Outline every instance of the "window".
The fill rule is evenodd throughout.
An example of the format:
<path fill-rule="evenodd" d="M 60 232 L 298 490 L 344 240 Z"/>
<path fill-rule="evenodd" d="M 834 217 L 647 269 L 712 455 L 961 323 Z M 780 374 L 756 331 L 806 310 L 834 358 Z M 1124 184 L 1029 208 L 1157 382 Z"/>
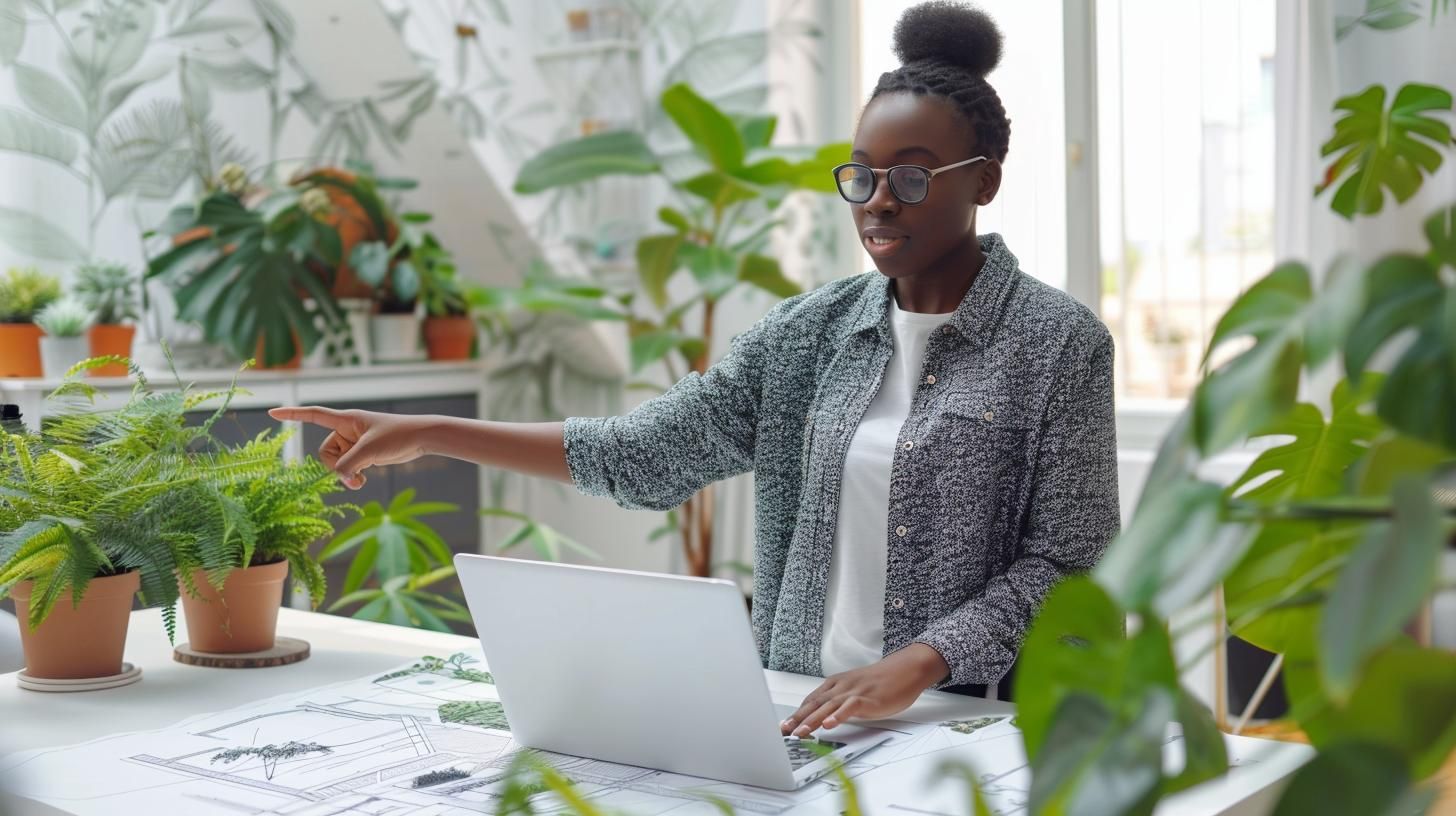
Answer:
<path fill-rule="evenodd" d="M 1237 295 L 1272 266 L 1274 181 L 1273 57 L 1276 8 L 1265 0 L 1199 0 L 1171 3 L 1160 0 L 1101 0 L 1097 4 L 1097 37 L 1100 246 L 1102 256 L 1101 315 L 1117 339 L 1119 392 L 1133 398 L 1184 398 L 1197 382 L 1200 357 L 1219 317 Z"/>
<path fill-rule="evenodd" d="M 1216 321 L 1235 297 L 1273 265 L 1274 141 L 1273 92 L 1275 5 L 1264 0 L 1098 0 L 1095 7 L 1097 148 L 1098 200 L 1068 209 L 1063 3 L 1046 0 L 981 0 L 1006 35 L 1002 65 L 989 76 L 1013 122 L 1011 146 L 1000 195 L 979 215 L 979 230 L 1003 232 L 1026 272 L 1063 288 L 1068 287 L 1068 217 L 1097 219 L 1102 263 L 1086 267 L 1098 279 L 1098 310 L 1118 341 L 1118 397 L 1126 401 L 1183 399 L 1197 382 L 1200 357 Z M 866 0 L 859 4 L 860 101 L 868 97 L 882 72 L 895 68 L 891 32 L 901 12 L 916 0 Z"/>

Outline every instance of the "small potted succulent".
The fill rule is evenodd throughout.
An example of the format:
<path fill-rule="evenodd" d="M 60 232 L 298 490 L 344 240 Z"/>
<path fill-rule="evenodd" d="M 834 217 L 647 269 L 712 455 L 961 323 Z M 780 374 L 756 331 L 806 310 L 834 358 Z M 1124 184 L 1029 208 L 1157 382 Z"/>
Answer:
<path fill-rule="evenodd" d="M 40 346 L 42 331 L 34 322 L 35 314 L 62 296 L 59 281 L 32 268 L 23 269 L 11 268 L 0 279 L 0 377 L 39 377 L 43 374 Z"/>
<path fill-rule="evenodd" d="M 136 328 L 133 322 L 139 319 L 139 303 L 136 278 L 127 266 L 117 263 L 97 262 L 83 265 L 76 270 L 74 292 L 94 314 L 95 320 L 88 334 L 90 357 L 131 358 Z M 127 366 L 122 363 L 110 363 L 91 370 L 91 376 L 127 376 Z"/>
<path fill-rule="evenodd" d="M 323 601 L 326 585 L 323 570 L 310 554 L 310 544 L 333 535 L 332 518 L 343 516 L 349 505 L 326 505 L 323 497 L 341 490 L 337 476 L 312 457 L 300 462 L 285 462 L 281 454 L 288 435 L 264 433 L 253 441 L 220 454 L 225 459 L 251 464 L 261 462 L 266 466 L 221 488 L 222 502 L 238 518 L 237 533 L 226 564 L 209 564 L 204 538 L 179 537 L 179 583 L 190 648 L 197 652 L 234 654 L 265 651 L 274 647 L 278 613 L 282 603 L 284 581 L 292 570 L 294 581 L 306 590 L 314 606 Z"/>
<path fill-rule="evenodd" d="M 40 342 L 44 376 L 55 378 L 63 377 L 72 366 L 88 357 L 88 346 L 87 333 L 93 323 L 94 313 L 75 295 L 69 295 L 53 302 L 36 314 L 35 323 L 45 333 Z"/>

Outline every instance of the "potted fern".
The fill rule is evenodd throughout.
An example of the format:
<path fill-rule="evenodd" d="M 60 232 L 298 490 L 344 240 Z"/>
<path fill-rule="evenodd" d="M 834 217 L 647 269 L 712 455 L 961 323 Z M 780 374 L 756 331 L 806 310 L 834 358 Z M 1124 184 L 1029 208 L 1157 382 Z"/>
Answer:
<path fill-rule="evenodd" d="M 306 590 L 314 606 L 323 600 L 326 587 L 324 572 L 308 551 L 311 544 L 334 534 L 331 518 L 344 516 L 348 506 L 328 506 L 323 497 L 341 490 L 336 476 L 312 457 L 300 462 L 285 462 L 281 453 L 289 435 L 264 433 L 250 442 L 222 454 L 222 463 L 238 462 L 247 466 L 247 478 L 231 481 L 221 489 L 217 506 L 233 531 L 222 564 L 208 554 L 218 543 L 216 536 L 178 536 L 179 586 L 191 650 L 232 654 L 264 651 L 273 648 L 284 583 L 291 569 L 295 582 Z M 252 468 L 251 463 L 264 463 L 262 468 Z"/>
<path fill-rule="evenodd" d="M 34 322 L 44 333 L 40 341 L 43 375 L 57 378 L 64 376 L 71 366 L 87 357 L 87 343 L 86 334 L 93 321 L 93 314 L 80 299 L 74 296 L 67 296 L 53 302 L 35 316 Z"/>
<path fill-rule="evenodd" d="M 59 282 L 33 268 L 10 268 L 0 279 L 0 377 L 41 377 L 42 373 L 40 347 L 41 329 L 34 324 L 34 315 L 61 296 Z"/>
<path fill-rule="evenodd" d="M 88 333 L 89 354 L 92 358 L 109 356 L 130 359 L 136 330 L 133 322 L 139 318 L 139 304 L 135 278 L 128 267 L 118 263 L 97 262 L 80 266 L 76 271 L 74 292 L 94 314 L 94 322 Z M 122 362 L 101 365 L 91 370 L 91 376 L 127 376 L 127 366 Z"/>
<path fill-rule="evenodd" d="M 108 677 L 119 674 L 132 600 L 142 583 L 136 563 L 129 563 L 128 520 L 140 512 L 157 488 L 118 479 L 118 463 L 83 445 L 50 444 L 35 433 L 9 434 L 0 448 L 0 597 L 11 596 L 15 599 L 27 675 L 36 679 L 74 679 Z"/>

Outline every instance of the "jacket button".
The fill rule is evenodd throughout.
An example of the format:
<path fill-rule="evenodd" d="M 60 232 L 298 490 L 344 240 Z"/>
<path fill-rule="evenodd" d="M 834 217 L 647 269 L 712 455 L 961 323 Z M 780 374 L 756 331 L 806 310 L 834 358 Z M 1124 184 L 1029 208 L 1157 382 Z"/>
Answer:
<path fill-rule="evenodd" d="M 897 609 L 902 609 L 905 605 L 904 599 L 897 598 L 892 601 L 892 606 Z"/>
<path fill-rule="evenodd" d="M 937 380 L 936 376 L 932 374 L 926 377 L 926 383 L 932 385 L 936 384 Z"/>
<path fill-rule="evenodd" d="M 908 528 L 903 525 L 896 527 L 896 531 L 897 536 L 904 538 L 908 533 Z"/>
<path fill-rule="evenodd" d="M 994 413 L 991 411 L 986 411 L 983 418 L 987 421 L 992 421 L 994 418 Z"/>
<path fill-rule="evenodd" d="M 908 440 L 903 443 L 903 449 L 907 451 L 911 450 L 914 446 L 914 442 Z"/>

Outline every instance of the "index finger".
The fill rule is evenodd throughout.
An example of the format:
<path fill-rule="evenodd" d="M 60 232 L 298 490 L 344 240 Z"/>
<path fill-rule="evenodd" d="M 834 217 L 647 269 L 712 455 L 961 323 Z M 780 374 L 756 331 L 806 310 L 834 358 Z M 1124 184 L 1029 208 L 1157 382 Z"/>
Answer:
<path fill-rule="evenodd" d="M 271 418 L 282 421 L 300 421 L 315 424 L 334 431 L 344 429 L 349 422 L 348 417 L 341 412 L 334 409 L 318 406 L 306 406 L 304 407 L 282 407 L 270 409 L 268 412 Z"/>

